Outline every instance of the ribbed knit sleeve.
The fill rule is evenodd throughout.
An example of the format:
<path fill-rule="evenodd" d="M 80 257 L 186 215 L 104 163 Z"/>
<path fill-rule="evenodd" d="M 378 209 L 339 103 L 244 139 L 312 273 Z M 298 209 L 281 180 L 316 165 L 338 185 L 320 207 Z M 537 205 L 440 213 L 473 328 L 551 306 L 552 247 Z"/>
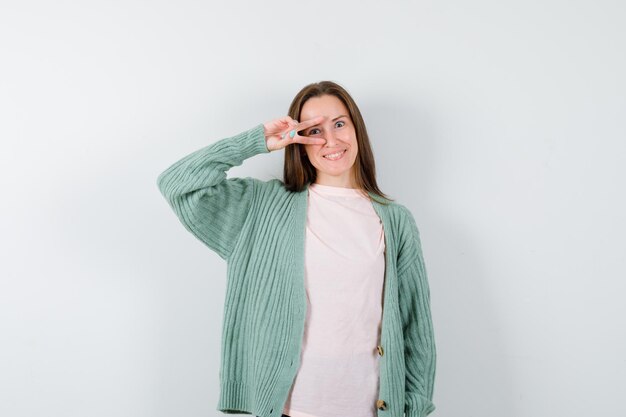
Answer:
<path fill-rule="evenodd" d="M 405 343 L 406 388 L 405 411 L 406 417 L 425 417 L 436 408 L 432 401 L 436 367 L 436 348 L 430 306 L 430 292 L 427 273 L 422 253 L 420 235 L 414 219 L 409 210 L 405 209 L 407 213 L 405 217 L 406 242 L 402 246 L 398 261 L 398 274 L 400 306 Z"/>
<path fill-rule="evenodd" d="M 159 189 L 182 223 L 190 232 L 226 261 L 233 249 L 250 209 L 253 200 L 255 185 L 260 181 L 252 177 L 226 179 L 226 173 L 231 167 L 241 165 L 245 159 L 257 154 L 269 152 L 266 143 L 263 124 L 259 124 L 254 127 L 231 137 L 221 139 L 186 156 L 173 164 L 158 176 L 157 183 Z"/>

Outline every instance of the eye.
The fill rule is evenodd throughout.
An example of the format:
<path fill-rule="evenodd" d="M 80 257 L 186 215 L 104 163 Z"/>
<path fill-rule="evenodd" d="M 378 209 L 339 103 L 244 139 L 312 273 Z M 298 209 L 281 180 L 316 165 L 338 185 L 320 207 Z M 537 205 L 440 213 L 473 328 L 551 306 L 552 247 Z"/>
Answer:
<path fill-rule="evenodd" d="M 310 135 L 315 134 L 314 131 L 320 130 L 317 128 L 313 128 L 309 130 L 307 134 Z M 345 121 L 337 121 L 336 124 L 337 127 L 337 123 L 342 124 L 338 127 L 343 127 L 345 125 Z"/>

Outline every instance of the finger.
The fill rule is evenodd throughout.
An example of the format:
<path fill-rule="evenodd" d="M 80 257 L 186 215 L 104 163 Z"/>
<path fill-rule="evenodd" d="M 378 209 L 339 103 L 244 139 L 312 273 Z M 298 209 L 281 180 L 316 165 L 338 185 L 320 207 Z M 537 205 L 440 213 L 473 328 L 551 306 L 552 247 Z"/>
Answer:
<path fill-rule="evenodd" d="M 316 116 L 316 117 L 303 121 L 300 122 L 296 125 L 295 130 L 300 131 L 320 123 L 320 122 L 324 120 L 325 116 Z"/>
<path fill-rule="evenodd" d="M 294 128 L 284 132 L 280 135 L 281 140 L 286 140 L 293 141 L 293 139 L 297 136 L 298 136 L 296 128 Z"/>
<path fill-rule="evenodd" d="M 284 132 L 281 136 L 281 140 L 287 139 L 291 139 L 297 136 L 305 137 L 299 133 L 304 130 L 319 123 L 325 119 L 325 116 L 317 116 L 311 119 L 301 122 L 296 121 L 298 120 L 293 119 L 288 116 L 285 117 L 297 124 L 287 131 L 289 132 Z M 321 142 L 314 142 L 314 144 L 318 144 Z M 324 141 L 320 143 L 325 143 L 325 139 Z"/>
<path fill-rule="evenodd" d="M 279 139 L 282 140 L 293 137 L 296 133 L 298 129 L 297 130 L 298 121 L 294 119 L 289 116 L 285 116 L 280 119 L 286 126 L 280 131 L 283 132 L 279 134 Z"/>
<path fill-rule="evenodd" d="M 296 127 L 299 122 L 289 116 L 285 116 L 280 119 L 282 125 L 281 127 L 281 131 L 285 131 L 288 129 L 292 129 Z"/>
<path fill-rule="evenodd" d="M 282 126 L 281 127 L 282 130 L 290 129 L 296 126 L 298 122 L 290 117 L 291 116 L 285 116 L 279 119 L 279 120 Z"/>
<path fill-rule="evenodd" d="M 297 134 L 296 135 L 292 140 L 292 143 L 310 144 L 313 145 L 322 145 L 326 143 L 326 140 L 323 138 L 317 138 L 304 136 Z"/>

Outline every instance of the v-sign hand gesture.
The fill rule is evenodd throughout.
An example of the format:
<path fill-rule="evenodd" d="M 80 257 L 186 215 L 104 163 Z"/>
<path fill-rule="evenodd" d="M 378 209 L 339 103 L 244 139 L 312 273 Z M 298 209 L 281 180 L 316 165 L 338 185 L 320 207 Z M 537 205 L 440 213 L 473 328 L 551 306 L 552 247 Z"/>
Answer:
<path fill-rule="evenodd" d="M 322 138 L 315 138 L 301 135 L 297 133 L 307 128 L 315 125 L 324 120 L 324 116 L 320 116 L 301 122 L 300 123 L 288 116 L 284 116 L 264 123 L 264 130 L 267 148 L 271 151 L 278 150 L 284 148 L 288 145 L 294 143 L 323 145 L 327 141 Z"/>

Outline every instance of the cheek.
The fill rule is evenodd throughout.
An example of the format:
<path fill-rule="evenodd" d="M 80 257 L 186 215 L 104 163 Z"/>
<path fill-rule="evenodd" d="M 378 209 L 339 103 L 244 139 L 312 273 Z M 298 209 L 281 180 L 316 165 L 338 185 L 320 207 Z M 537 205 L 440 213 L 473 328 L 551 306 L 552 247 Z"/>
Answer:
<path fill-rule="evenodd" d="M 305 152 L 306 152 L 309 159 L 316 157 L 319 153 L 322 146 L 320 145 L 304 145 Z"/>
<path fill-rule="evenodd" d="M 350 143 L 352 152 L 355 154 L 358 152 L 358 144 L 356 140 L 357 139 L 353 139 Z"/>

